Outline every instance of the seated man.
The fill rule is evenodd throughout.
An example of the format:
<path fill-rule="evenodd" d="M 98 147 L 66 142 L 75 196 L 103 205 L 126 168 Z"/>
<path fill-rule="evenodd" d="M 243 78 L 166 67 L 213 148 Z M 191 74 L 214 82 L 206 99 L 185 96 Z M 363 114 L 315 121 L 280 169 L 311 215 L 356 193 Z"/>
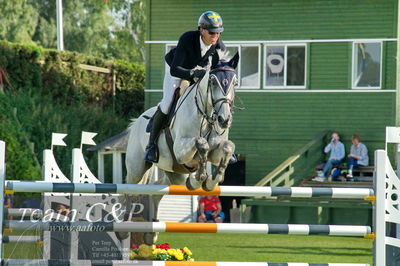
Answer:
<path fill-rule="evenodd" d="M 353 179 L 353 169 L 358 167 L 361 166 L 368 166 L 369 160 L 367 147 L 362 143 L 361 142 L 360 136 L 356 134 L 352 136 L 352 144 L 351 148 L 350 153 L 348 156 L 348 173 L 346 177 L 347 178 L 351 180 Z"/>
<path fill-rule="evenodd" d="M 325 153 L 329 153 L 330 151 L 330 155 L 328 160 L 325 164 L 324 168 L 319 176 L 313 179 L 314 181 L 318 181 L 322 182 L 327 181 L 328 178 L 331 174 L 332 168 L 338 166 L 342 161 L 345 155 L 345 151 L 344 144 L 340 141 L 340 137 L 338 133 L 337 132 L 333 132 L 331 136 L 331 140 L 329 144 L 325 147 L 324 151 Z"/>
<path fill-rule="evenodd" d="M 222 208 L 220 200 L 217 196 L 207 196 L 209 195 L 202 197 L 200 200 L 200 214 L 198 218 L 198 222 L 203 223 L 210 221 L 217 223 L 222 223 L 225 217 L 224 213 L 222 212 Z"/>

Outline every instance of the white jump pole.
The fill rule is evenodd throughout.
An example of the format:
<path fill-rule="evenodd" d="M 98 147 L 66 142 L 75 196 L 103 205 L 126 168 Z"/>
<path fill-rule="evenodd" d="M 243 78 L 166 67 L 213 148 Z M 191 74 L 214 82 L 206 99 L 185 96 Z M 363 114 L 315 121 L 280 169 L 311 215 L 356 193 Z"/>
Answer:
<path fill-rule="evenodd" d="M 385 244 L 386 226 L 385 218 L 386 214 L 385 209 L 386 195 L 385 191 L 386 181 L 385 183 L 386 175 L 386 151 L 382 150 L 376 150 L 375 153 L 376 177 L 374 186 L 377 200 L 376 201 L 375 210 L 374 208 L 375 215 L 373 215 L 374 219 L 374 229 L 376 237 L 374 244 L 374 262 L 375 266 L 382 266 L 386 265 L 386 242 Z"/>

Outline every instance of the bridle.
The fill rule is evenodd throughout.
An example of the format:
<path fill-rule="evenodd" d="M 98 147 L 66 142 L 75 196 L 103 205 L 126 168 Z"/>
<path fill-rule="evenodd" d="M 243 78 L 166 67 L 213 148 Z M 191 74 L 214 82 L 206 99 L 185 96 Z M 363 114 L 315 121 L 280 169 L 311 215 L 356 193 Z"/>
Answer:
<path fill-rule="evenodd" d="M 208 131 L 205 135 L 208 136 L 210 135 L 212 128 L 219 135 L 224 134 L 225 130 L 221 132 L 218 130 L 217 125 L 218 114 L 222 107 L 225 103 L 229 105 L 230 114 L 232 112 L 233 100 L 233 96 L 231 100 L 228 96 L 230 94 L 230 90 L 234 87 L 233 81 L 234 82 L 236 77 L 236 73 L 233 69 L 225 67 L 219 67 L 221 68 L 216 68 L 210 71 L 210 74 L 207 86 L 206 95 L 205 94 L 206 99 L 210 98 L 211 100 L 212 112 L 210 113 L 211 110 L 208 110 L 208 101 L 203 103 L 203 98 L 200 93 L 199 86 L 200 81 L 197 82 L 196 87 L 195 103 L 198 111 L 202 116 L 201 129 L 206 120 Z M 229 71 L 234 73 L 234 75 L 230 82 L 228 89 L 224 91 L 220 82 L 218 78 L 214 73 L 219 71 Z M 222 92 L 225 97 L 214 99 L 212 87 L 211 82 L 213 79 L 216 80 L 218 85 Z M 217 110 L 216 105 L 221 102 L 222 102 Z"/>
<path fill-rule="evenodd" d="M 220 88 L 223 93 L 223 95 L 227 96 L 229 94 L 230 90 L 230 89 L 234 87 L 234 84 L 231 84 L 235 81 L 236 75 L 236 71 L 230 68 L 222 67 L 220 68 L 216 68 L 210 71 L 210 75 L 209 82 L 208 86 L 211 87 L 210 81 L 214 78 L 218 83 L 219 88 Z M 217 77 L 217 76 L 212 73 L 218 72 L 220 71 L 226 71 L 233 72 L 234 74 L 233 78 L 231 80 L 227 91 L 225 92 L 222 88 L 220 81 Z M 214 99 L 212 93 L 212 89 L 211 91 L 211 96 L 213 108 L 214 108 L 217 103 L 222 101 L 224 103 L 228 103 L 230 107 L 230 109 L 232 109 L 233 101 L 233 99 L 229 99 L 228 97 L 222 97 L 215 100 Z"/>

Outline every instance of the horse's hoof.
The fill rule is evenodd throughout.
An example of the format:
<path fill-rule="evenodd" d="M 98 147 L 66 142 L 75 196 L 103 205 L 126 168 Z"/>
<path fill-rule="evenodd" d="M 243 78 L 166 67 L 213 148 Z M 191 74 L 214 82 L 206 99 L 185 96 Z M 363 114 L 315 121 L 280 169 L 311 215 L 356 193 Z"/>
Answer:
<path fill-rule="evenodd" d="M 203 190 L 207 191 L 211 191 L 215 189 L 218 184 L 218 181 L 214 180 L 213 181 L 210 175 L 210 178 L 209 178 L 202 183 L 202 186 Z"/>
<path fill-rule="evenodd" d="M 188 177 L 186 181 L 186 187 L 190 190 L 195 190 L 199 188 L 200 186 L 200 182 L 195 179 L 196 178 Z"/>
<path fill-rule="evenodd" d="M 220 173 L 216 179 L 217 179 L 216 183 L 217 181 L 217 184 L 219 184 L 223 182 L 224 180 L 224 173 L 221 174 Z"/>
<path fill-rule="evenodd" d="M 147 245 L 152 245 L 156 243 L 158 239 L 158 232 L 146 232 L 148 233 L 144 233 L 143 238 L 144 243 Z"/>
<path fill-rule="evenodd" d="M 215 184 L 214 186 L 207 184 L 207 182 L 203 182 L 202 186 L 203 190 L 207 191 L 211 191 L 214 190 L 215 186 L 216 188 Z"/>

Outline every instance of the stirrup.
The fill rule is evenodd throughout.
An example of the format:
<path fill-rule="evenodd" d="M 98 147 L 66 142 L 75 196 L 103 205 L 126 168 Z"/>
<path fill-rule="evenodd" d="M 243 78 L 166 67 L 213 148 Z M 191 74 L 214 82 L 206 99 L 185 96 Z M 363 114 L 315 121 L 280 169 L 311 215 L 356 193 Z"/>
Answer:
<path fill-rule="evenodd" d="M 145 161 L 153 163 L 158 163 L 159 159 L 159 153 L 157 145 L 154 144 L 149 146 L 146 149 L 144 159 Z"/>

